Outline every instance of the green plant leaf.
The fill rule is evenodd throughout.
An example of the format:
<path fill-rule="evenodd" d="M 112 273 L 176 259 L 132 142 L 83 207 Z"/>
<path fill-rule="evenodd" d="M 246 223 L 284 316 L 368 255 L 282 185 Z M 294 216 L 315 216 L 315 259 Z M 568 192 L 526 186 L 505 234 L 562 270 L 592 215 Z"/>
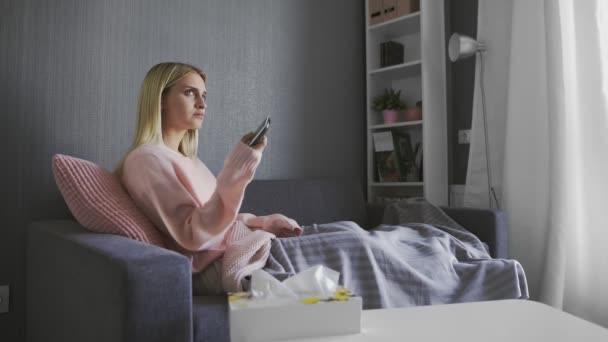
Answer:
<path fill-rule="evenodd" d="M 374 97 L 372 101 L 372 108 L 377 111 L 390 110 L 402 110 L 407 107 L 406 103 L 400 99 L 401 91 L 402 90 L 396 91 L 391 88 L 385 89 L 384 94 Z"/>

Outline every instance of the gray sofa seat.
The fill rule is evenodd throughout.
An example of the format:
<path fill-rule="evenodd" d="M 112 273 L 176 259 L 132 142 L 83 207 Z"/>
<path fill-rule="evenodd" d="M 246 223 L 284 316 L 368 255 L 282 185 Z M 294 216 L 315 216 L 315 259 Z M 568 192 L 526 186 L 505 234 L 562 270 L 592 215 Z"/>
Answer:
<path fill-rule="evenodd" d="M 229 341 L 226 296 L 192 296 L 190 270 L 187 258 L 177 253 L 119 236 L 88 232 L 72 219 L 32 222 L 28 228 L 27 249 L 27 341 L 34 341 L 210 341 Z M 377 226 L 383 208 L 365 204 L 361 186 L 354 182 L 330 180 L 255 180 L 248 186 L 241 212 L 249 212 L 259 215 L 281 213 L 293 218 L 302 225 L 350 220 L 365 228 Z M 451 217 L 478 236 L 489 245 L 493 257 L 506 257 L 506 226 L 502 212 L 489 210 L 443 208 Z"/>

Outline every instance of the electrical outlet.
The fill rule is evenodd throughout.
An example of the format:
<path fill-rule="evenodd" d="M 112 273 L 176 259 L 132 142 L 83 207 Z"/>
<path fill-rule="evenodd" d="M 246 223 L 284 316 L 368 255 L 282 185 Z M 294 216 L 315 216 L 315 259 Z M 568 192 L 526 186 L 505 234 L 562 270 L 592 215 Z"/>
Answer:
<path fill-rule="evenodd" d="M 470 142 L 471 129 L 467 129 L 465 130 L 459 130 L 458 133 L 458 143 L 461 144 L 469 144 Z"/>
<path fill-rule="evenodd" d="M 0 313 L 7 313 L 9 310 L 9 294 L 10 296 L 9 289 L 9 285 L 3 285 L 1 286 L 0 287 Z"/>

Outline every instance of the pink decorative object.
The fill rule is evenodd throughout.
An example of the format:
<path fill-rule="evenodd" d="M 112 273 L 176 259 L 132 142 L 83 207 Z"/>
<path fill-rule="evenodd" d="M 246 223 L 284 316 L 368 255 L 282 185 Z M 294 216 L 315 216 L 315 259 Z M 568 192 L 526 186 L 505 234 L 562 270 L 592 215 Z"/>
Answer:
<path fill-rule="evenodd" d="M 415 121 L 422 120 L 422 104 L 419 100 L 415 107 L 408 108 L 405 113 L 405 121 Z"/>
<path fill-rule="evenodd" d="M 398 121 L 399 114 L 399 110 L 383 110 L 383 119 L 385 124 L 389 124 L 394 123 Z"/>
<path fill-rule="evenodd" d="M 118 179 L 111 173 L 92 162 L 64 155 L 56 154 L 52 160 L 52 167 L 56 183 L 75 219 L 87 229 L 94 232 L 116 234 L 161 247 L 166 248 L 166 244 L 161 234 L 151 222 L 135 205 L 128 194 L 122 187 Z"/>

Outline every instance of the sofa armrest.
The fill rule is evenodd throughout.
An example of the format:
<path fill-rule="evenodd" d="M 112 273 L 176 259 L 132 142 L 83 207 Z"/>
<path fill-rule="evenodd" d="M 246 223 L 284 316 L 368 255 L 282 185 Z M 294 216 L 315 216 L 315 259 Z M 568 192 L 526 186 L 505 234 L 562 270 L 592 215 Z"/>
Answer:
<path fill-rule="evenodd" d="M 455 221 L 475 235 L 483 242 L 488 245 L 490 255 L 494 258 L 508 258 L 508 235 L 505 213 L 499 210 L 466 208 L 441 207 L 442 210 Z M 385 205 L 379 204 L 368 204 L 368 215 L 372 228 L 377 226 L 382 223 Z"/>
<path fill-rule="evenodd" d="M 489 209 L 463 208 L 442 207 L 445 213 L 462 226 L 478 237 L 482 241 L 488 244 L 490 255 L 494 258 L 508 258 L 508 233 L 505 213 L 499 210 Z"/>
<path fill-rule="evenodd" d="M 87 231 L 75 221 L 66 220 L 32 222 L 28 228 L 27 243 L 27 341 L 192 341 L 192 301 L 190 264 L 187 258 L 174 252 L 117 235 L 92 233 Z"/>
<path fill-rule="evenodd" d="M 370 228 L 374 228 L 383 223 L 382 220 L 383 220 L 384 212 L 386 205 L 382 204 L 378 204 L 372 203 L 371 204 L 367 204 L 367 210 L 368 218 L 370 225 L 369 229 Z"/>

